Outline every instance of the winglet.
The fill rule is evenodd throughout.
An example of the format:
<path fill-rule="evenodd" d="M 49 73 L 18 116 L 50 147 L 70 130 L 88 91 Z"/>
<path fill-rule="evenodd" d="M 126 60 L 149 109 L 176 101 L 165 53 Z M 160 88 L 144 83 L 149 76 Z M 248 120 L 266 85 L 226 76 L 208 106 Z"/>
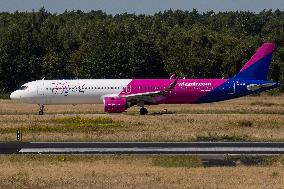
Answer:
<path fill-rule="evenodd" d="M 172 90 L 173 90 L 177 83 L 178 79 L 177 77 L 166 89 L 160 92 L 162 95 L 165 95 Z"/>

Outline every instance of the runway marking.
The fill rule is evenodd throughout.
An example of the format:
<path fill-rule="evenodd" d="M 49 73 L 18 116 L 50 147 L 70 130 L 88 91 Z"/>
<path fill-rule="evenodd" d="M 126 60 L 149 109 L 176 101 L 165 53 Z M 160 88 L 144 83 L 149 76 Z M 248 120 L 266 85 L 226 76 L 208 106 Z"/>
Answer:
<path fill-rule="evenodd" d="M 66 153 L 83 152 L 81 153 L 88 152 L 223 152 L 221 153 L 228 152 L 232 153 L 239 152 L 279 152 L 284 153 L 284 148 L 280 148 L 252 147 L 215 147 L 209 148 L 205 147 L 199 148 L 194 147 L 184 148 L 151 148 L 145 147 L 147 148 L 140 147 L 142 148 L 131 147 L 133 148 L 23 148 L 18 152 L 23 153 Z"/>
<path fill-rule="evenodd" d="M 217 144 L 255 144 L 283 144 L 284 146 L 284 142 L 258 142 L 254 141 L 250 142 L 251 141 L 241 142 L 233 142 L 227 141 L 229 142 L 220 141 L 212 142 L 208 141 L 192 142 L 164 142 L 160 141 L 156 142 L 151 141 L 147 142 L 148 141 L 142 142 L 133 141 L 135 142 L 128 141 L 126 142 L 112 142 L 106 141 L 92 142 L 94 141 L 86 142 L 51 142 L 43 141 L 41 142 L 28 142 L 31 144 L 103 144 L 101 143 L 106 144 L 208 144 L 212 145 Z"/>
<path fill-rule="evenodd" d="M 210 142 L 204 141 L 206 142 L 20 142 L 16 143 L 10 142 L 4 142 L 0 143 L 0 154 L 35 153 L 41 153 L 52 154 L 56 153 L 77 154 L 186 154 L 190 155 L 205 154 L 247 154 L 245 155 L 257 154 L 261 155 L 266 154 L 273 154 L 275 155 L 284 154 L 284 142 Z"/>

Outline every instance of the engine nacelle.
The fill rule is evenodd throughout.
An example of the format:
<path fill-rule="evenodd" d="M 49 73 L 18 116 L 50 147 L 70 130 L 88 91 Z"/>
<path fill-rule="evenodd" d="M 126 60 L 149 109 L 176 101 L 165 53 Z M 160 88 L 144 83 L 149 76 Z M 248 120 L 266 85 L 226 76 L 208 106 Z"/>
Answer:
<path fill-rule="evenodd" d="M 104 103 L 105 109 L 104 107 L 105 112 L 112 113 L 118 113 L 125 112 L 128 107 L 127 100 L 125 98 L 113 97 L 104 97 Z"/>

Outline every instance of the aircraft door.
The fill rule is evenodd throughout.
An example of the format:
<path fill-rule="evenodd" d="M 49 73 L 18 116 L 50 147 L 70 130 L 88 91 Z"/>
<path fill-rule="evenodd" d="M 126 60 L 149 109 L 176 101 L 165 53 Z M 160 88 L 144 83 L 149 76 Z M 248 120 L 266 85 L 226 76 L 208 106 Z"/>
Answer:
<path fill-rule="evenodd" d="M 40 80 L 42 81 L 38 81 L 37 90 L 38 97 L 40 100 L 42 104 L 47 104 L 51 103 L 51 99 L 52 100 L 49 93 L 49 90 L 46 90 L 47 84 L 45 87 L 45 83 L 44 80 Z"/>
<path fill-rule="evenodd" d="M 44 82 L 43 81 L 39 81 L 37 87 L 38 92 L 37 90 L 38 93 L 38 96 L 44 96 Z"/>

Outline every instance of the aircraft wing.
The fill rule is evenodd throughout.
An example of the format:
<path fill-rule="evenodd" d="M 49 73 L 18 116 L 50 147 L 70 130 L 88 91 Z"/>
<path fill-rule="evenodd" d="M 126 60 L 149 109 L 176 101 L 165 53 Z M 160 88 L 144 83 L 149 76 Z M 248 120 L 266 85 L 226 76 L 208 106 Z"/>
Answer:
<path fill-rule="evenodd" d="M 153 103 L 156 103 L 157 99 L 158 98 L 162 98 L 166 96 L 169 92 L 173 90 L 176 85 L 178 78 L 176 78 L 167 88 L 161 91 L 148 92 L 144 93 L 140 93 L 125 95 L 121 96 L 122 98 L 126 98 L 127 100 L 131 102 L 132 101 L 137 101 L 137 102 L 141 101 Z"/>

